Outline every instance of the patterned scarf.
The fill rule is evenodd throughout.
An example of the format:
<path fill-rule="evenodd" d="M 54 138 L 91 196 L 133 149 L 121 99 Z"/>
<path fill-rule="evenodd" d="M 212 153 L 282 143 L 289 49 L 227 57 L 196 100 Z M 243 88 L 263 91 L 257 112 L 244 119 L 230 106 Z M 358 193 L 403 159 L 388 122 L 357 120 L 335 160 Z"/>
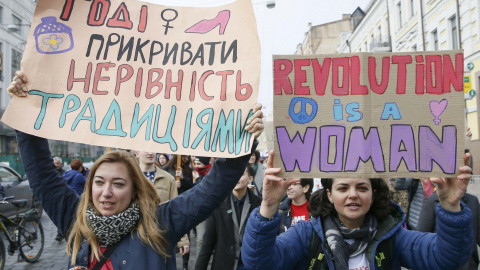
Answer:
<path fill-rule="evenodd" d="M 208 173 L 212 166 L 211 164 L 207 164 L 207 165 L 204 166 L 206 167 L 200 168 L 196 167 L 195 169 L 196 169 L 199 174 L 199 175 L 203 177 L 204 176 Z"/>
<path fill-rule="evenodd" d="M 96 210 L 89 206 L 88 207 L 86 212 L 86 216 L 90 226 L 100 242 L 102 243 L 102 247 L 106 247 L 115 243 L 119 241 L 132 230 L 137 223 L 140 218 L 140 209 L 138 203 L 133 203 L 124 211 L 120 213 L 110 216 L 100 216 Z"/>
<path fill-rule="evenodd" d="M 340 270 L 348 270 L 348 261 L 350 257 L 356 256 L 364 252 L 376 233 L 378 225 L 375 217 L 367 214 L 363 224 L 361 227 L 353 229 L 348 228 L 339 221 L 338 217 L 334 217 L 328 216 L 324 218 L 325 237 L 326 237 L 328 245 L 331 250 L 334 257 L 334 261 L 335 269 Z M 349 244 L 343 239 L 353 239 L 355 243 Z"/>

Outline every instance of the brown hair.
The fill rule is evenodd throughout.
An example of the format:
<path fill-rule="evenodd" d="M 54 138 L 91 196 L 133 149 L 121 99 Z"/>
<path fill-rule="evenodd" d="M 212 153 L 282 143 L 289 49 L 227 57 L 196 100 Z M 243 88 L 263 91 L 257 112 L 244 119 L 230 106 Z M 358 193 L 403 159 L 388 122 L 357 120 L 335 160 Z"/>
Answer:
<path fill-rule="evenodd" d="M 94 164 L 89 175 L 86 183 L 86 187 L 78 207 L 75 221 L 68 237 L 67 252 L 71 257 L 71 263 L 74 264 L 82 242 L 82 237 L 86 239 L 89 243 L 91 248 L 91 259 L 95 258 L 99 261 L 100 255 L 99 242 L 89 225 L 86 216 L 86 211 L 88 206 L 94 208 L 92 197 L 92 191 L 93 179 L 98 168 L 103 163 L 121 163 L 125 164 L 129 172 L 129 176 L 132 180 L 134 189 L 136 193 L 134 200 L 132 202 L 138 203 L 140 208 L 140 219 L 136 227 L 138 235 L 142 242 L 152 247 L 154 251 L 165 258 L 168 258 L 167 247 L 168 243 L 164 235 L 165 231 L 160 229 L 156 214 L 156 207 L 160 204 L 160 200 L 152 183 L 145 178 L 140 168 L 137 160 L 129 153 L 125 151 L 113 151 L 105 154 L 98 159 Z"/>
<path fill-rule="evenodd" d="M 72 170 L 77 170 L 83 166 L 83 162 L 81 160 L 77 159 L 73 159 L 70 164 Z"/>

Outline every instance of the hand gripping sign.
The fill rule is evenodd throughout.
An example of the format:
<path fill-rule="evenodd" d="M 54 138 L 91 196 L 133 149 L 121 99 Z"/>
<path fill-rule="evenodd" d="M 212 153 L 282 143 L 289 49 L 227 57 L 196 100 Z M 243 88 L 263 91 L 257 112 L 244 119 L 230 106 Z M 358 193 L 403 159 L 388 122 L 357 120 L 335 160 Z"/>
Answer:
<path fill-rule="evenodd" d="M 252 5 L 249 0 L 240 0 L 224 6 L 204 8 L 170 7 L 152 4 L 134 0 L 116 1 L 100 0 L 84 1 L 64 0 L 38 0 L 31 30 L 22 61 L 22 69 L 28 77 L 29 96 L 25 98 L 13 97 L 1 121 L 13 128 L 42 137 L 88 144 L 148 151 L 223 157 L 230 157 L 249 153 L 253 137 L 243 129 L 257 99 L 260 70 L 260 47 Z"/>
<path fill-rule="evenodd" d="M 463 59 L 463 50 L 419 53 L 366 53 L 343 55 L 274 56 L 274 128 L 275 166 L 282 167 L 283 177 L 353 177 L 370 178 L 452 176 L 459 164 L 463 164 L 464 142 Z"/>

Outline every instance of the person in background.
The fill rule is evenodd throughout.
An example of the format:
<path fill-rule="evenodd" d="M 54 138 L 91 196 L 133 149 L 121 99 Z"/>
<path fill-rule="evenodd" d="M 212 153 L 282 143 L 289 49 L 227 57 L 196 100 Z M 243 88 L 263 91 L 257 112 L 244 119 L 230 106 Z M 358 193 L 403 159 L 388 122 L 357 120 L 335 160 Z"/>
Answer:
<path fill-rule="evenodd" d="M 279 228 L 279 234 L 285 232 L 292 226 L 296 224 L 301 220 L 309 220 L 309 212 L 307 208 L 312 191 L 313 187 L 313 178 L 302 178 L 299 182 L 295 182 L 290 185 L 287 190 L 287 198 L 280 204 L 279 209 L 281 216 L 281 220 Z"/>
<path fill-rule="evenodd" d="M 199 184 L 203 178 L 210 170 L 212 166 L 210 163 L 210 157 L 204 157 L 198 156 L 194 158 L 194 166 L 195 170 L 192 171 L 193 176 L 196 180 L 195 184 Z"/>
<path fill-rule="evenodd" d="M 88 168 L 84 166 L 82 166 L 82 168 L 81 173 L 86 177 L 88 177 L 90 171 L 89 168 Z"/>
<path fill-rule="evenodd" d="M 109 152 L 100 157 L 93 166 L 87 182 L 85 192 L 82 197 L 78 196 L 57 173 L 52 160 L 47 139 L 31 135 L 17 130 L 16 133 L 20 156 L 27 175 L 31 189 L 54 224 L 68 235 L 67 252 L 70 257 L 68 269 L 73 267 L 111 269 L 148 269 L 171 270 L 176 269 L 174 247 L 181 237 L 211 214 L 229 194 L 245 170 L 249 157 L 248 155 L 235 158 L 217 160 L 212 170 L 196 188 L 161 205 L 153 185 L 144 176 L 135 158 L 130 153 L 118 150 Z M 255 138 L 251 150 L 254 151 L 258 144 L 258 138 L 263 130 L 261 104 L 256 104 L 253 109 L 253 116 L 248 119 L 245 130 Z M 18 70 L 6 92 L 11 96 L 15 95 L 19 98 L 28 98 L 27 76 Z M 108 257 L 107 250 L 112 252 Z M 215 189 L 210 188 L 215 185 Z"/>
<path fill-rule="evenodd" d="M 135 151 L 135 155 L 139 162 L 139 166 L 143 173 L 150 182 L 152 182 L 155 188 L 156 192 L 160 199 L 160 203 L 164 203 L 178 196 L 178 194 L 175 182 L 175 178 L 165 171 L 161 169 L 155 165 L 155 153 L 151 152 L 139 151 Z M 181 239 L 177 244 L 179 251 L 182 256 L 187 254 L 190 250 L 190 244 L 187 235 L 184 235 Z"/>
<path fill-rule="evenodd" d="M 461 200 L 472 211 L 473 231 L 474 248 L 473 249 L 469 261 L 461 268 L 457 268 L 460 270 L 477 270 L 479 265 L 479 256 L 478 252 L 477 245 L 480 246 L 480 205 L 479 201 L 477 197 L 467 193 L 465 193 Z M 436 192 L 426 198 L 423 204 L 418 222 L 417 230 L 420 232 L 427 232 L 436 233 L 437 229 L 437 225 L 436 222 L 437 218 L 436 213 L 436 209 L 439 205 L 440 201 Z"/>
<path fill-rule="evenodd" d="M 191 165 L 191 160 L 190 156 L 184 155 L 181 156 L 181 167 L 177 169 L 177 163 L 178 155 L 172 155 L 172 157 L 166 165 L 164 170 L 168 172 L 175 177 L 179 177 L 180 181 L 176 182 L 179 195 L 193 187 L 193 177 Z"/>
<path fill-rule="evenodd" d="M 323 188 L 310 197 L 309 208 L 312 218 L 308 221 L 301 221 L 284 233 L 277 236 L 280 217 L 277 209 L 289 186 L 299 179 L 285 179 L 276 175 L 283 169 L 273 167 L 274 162 L 272 150 L 265 176 L 261 207 L 254 210 L 248 220 L 242 247 L 242 260 L 247 269 L 335 269 L 339 270 L 350 269 L 399 269 L 403 266 L 412 269 L 457 269 L 468 261 L 473 246 L 472 211 L 461 201 L 471 177 L 471 168 L 467 166 L 459 167 L 455 178 L 436 178 L 430 179 L 437 184 L 437 193 L 440 199 L 440 203 L 437 208 L 437 234 L 427 234 L 402 228 L 404 218 L 402 210 L 390 200 L 390 193 L 385 180 L 378 178 L 321 178 Z M 469 154 L 464 156 L 464 164 L 468 164 Z"/>
<path fill-rule="evenodd" d="M 253 181 L 253 176 L 254 170 L 249 164 L 233 190 L 231 196 L 228 196 L 221 206 L 208 218 L 202 247 L 199 253 L 194 270 L 206 270 L 212 253 L 213 255 L 211 270 L 241 270 L 245 269 L 242 261 L 241 250 L 241 246 L 246 224 L 248 217 L 253 210 L 261 204 L 261 198 L 256 195 L 246 186 Z"/>
<path fill-rule="evenodd" d="M 62 175 L 66 172 L 65 171 L 62 167 L 63 167 L 63 163 L 61 158 L 59 157 L 53 157 L 53 161 L 56 168 L 57 172 L 59 175 L 60 176 L 64 176 Z"/>
<path fill-rule="evenodd" d="M 60 163 L 60 169 L 61 167 L 62 161 L 59 157 L 54 158 L 54 163 L 57 169 L 58 176 L 63 176 L 67 182 L 68 186 L 76 192 L 80 196 L 83 192 L 86 181 L 86 177 L 81 173 L 83 166 L 83 162 L 78 159 L 73 159 L 70 164 L 71 168 L 69 171 L 62 173 L 58 169 Z M 64 238 L 61 230 L 57 230 L 57 235 L 55 238 L 55 240 L 60 242 Z"/>
<path fill-rule="evenodd" d="M 254 169 L 254 180 L 253 180 L 251 189 L 254 191 L 255 195 L 262 197 L 263 180 L 265 168 L 264 165 L 259 162 L 260 155 L 260 151 L 255 151 L 251 156 L 249 162 L 249 163 Z"/>
<path fill-rule="evenodd" d="M 395 181 L 395 188 L 399 190 L 408 190 L 408 214 L 406 217 L 406 221 L 408 229 L 413 230 L 417 230 L 418 220 L 420 216 L 420 212 L 423 204 L 424 199 L 430 195 L 435 191 L 435 187 L 429 178 L 396 178 Z"/>
<path fill-rule="evenodd" d="M 392 201 L 399 205 L 401 207 L 405 214 L 405 216 L 408 216 L 408 209 L 409 205 L 408 196 L 408 191 L 406 190 L 400 190 L 396 188 L 395 187 L 395 183 L 397 178 L 391 178 L 387 180 L 387 182 L 390 192 L 392 199 Z M 405 222 L 405 228 L 408 228 L 406 227 L 406 223 Z"/>
<path fill-rule="evenodd" d="M 156 162 L 155 161 L 155 165 L 161 169 L 164 169 L 169 160 L 169 156 L 167 154 L 161 153 L 159 155 L 158 153 L 158 158 Z"/>
<path fill-rule="evenodd" d="M 179 168 L 175 167 L 177 166 L 178 155 L 172 155 L 172 160 L 171 158 L 165 167 L 165 170 L 175 177 L 179 177 L 181 181 L 176 181 L 176 185 L 177 189 L 179 195 L 193 187 L 193 175 L 191 165 L 191 157 L 187 155 L 181 155 L 181 167 Z M 185 253 L 187 254 L 182 255 L 183 263 L 183 268 L 188 270 L 188 264 L 190 256 L 190 253 Z M 188 239 L 190 239 L 190 232 L 187 232 Z"/>
<path fill-rule="evenodd" d="M 212 167 L 210 163 L 210 157 L 206 157 L 196 156 L 194 159 L 194 166 L 195 170 L 193 172 L 193 176 L 196 180 L 194 185 L 201 183 L 202 179 L 205 177 Z M 196 232 L 196 241 L 197 259 L 203 243 L 203 237 L 205 232 L 206 226 L 207 221 L 205 220 L 196 226 L 194 233 Z"/>
<path fill-rule="evenodd" d="M 81 172 L 83 169 L 83 163 L 81 160 L 77 159 L 73 159 L 70 164 L 71 170 L 68 171 L 63 174 L 63 176 L 67 182 L 68 186 L 72 189 L 80 196 L 82 195 L 86 181 L 86 177 Z"/>

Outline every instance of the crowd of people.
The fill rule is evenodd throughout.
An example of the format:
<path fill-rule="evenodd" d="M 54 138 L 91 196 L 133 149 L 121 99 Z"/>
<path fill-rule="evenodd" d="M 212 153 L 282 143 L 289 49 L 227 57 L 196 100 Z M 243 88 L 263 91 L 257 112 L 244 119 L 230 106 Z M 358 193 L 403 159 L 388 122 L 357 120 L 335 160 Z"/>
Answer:
<path fill-rule="evenodd" d="M 453 178 L 407 179 L 391 179 L 393 186 L 386 179 L 321 178 L 322 188 L 312 193 L 314 182 L 312 178 L 282 178 L 277 175 L 282 170 L 273 166 L 273 150 L 264 165 L 254 143 L 250 155 L 226 159 L 135 151 L 112 151 L 101 156 L 88 172 L 84 171 L 82 161 L 75 159 L 70 162 L 71 170 L 63 171 L 61 158 L 52 158 L 47 140 L 17 130 L 17 140 L 22 161 L 32 189 L 48 215 L 59 230 L 59 238 L 67 241 L 67 252 L 70 256 L 68 269 L 176 269 L 175 252 L 182 253 L 183 269 L 189 269 L 190 232 L 197 230 L 195 269 L 255 269 L 397 269 L 403 267 L 414 269 L 477 269 L 479 261 L 474 243 L 478 243 L 478 221 L 480 208 L 477 198 L 465 193 L 471 177 L 471 168 L 467 165 L 458 167 L 458 174 Z M 12 95 L 28 99 L 27 78 L 25 74 L 18 71 L 7 91 Z M 261 104 L 256 104 L 246 128 L 256 139 L 263 130 Z M 403 189 L 408 190 L 407 218 L 399 205 L 392 201 L 391 188 L 396 191 Z M 414 198 L 421 198 L 420 211 L 414 202 Z M 465 154 L 465 164 L 468 164 L 469 154 Z"/>

